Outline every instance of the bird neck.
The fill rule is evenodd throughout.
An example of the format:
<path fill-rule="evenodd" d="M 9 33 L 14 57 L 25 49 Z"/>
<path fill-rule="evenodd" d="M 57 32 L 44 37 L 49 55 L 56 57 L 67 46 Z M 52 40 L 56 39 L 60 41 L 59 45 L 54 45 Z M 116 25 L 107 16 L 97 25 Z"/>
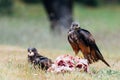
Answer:
<path fill-rule="evenodd" d="M 79 27 L 74 30 L 76 31 L 81 30 L 81 28 Z"/>

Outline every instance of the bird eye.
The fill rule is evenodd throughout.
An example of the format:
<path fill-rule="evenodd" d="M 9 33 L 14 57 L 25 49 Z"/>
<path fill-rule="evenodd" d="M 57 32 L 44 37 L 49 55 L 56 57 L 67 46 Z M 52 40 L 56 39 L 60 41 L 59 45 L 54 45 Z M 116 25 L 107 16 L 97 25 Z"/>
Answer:
<path fill-rule="evenodd" d="M 67 31 L 71 31 L 71 27 L 70 29 Z"/>
<path fill-rule="evenodd" d="M 78 26 L 78 24 L 73 24 L 73 26 Z"/>
<path fill-rule="evenodd" d="M 74 23 L 73 26 L 75 26 Z"/>

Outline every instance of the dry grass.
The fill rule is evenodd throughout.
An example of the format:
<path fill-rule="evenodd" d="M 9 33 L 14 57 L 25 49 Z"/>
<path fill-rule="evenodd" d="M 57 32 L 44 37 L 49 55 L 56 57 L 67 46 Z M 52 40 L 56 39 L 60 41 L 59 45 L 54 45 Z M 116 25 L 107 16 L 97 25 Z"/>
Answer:
<path fill-rule="evenodd" d="M 0 46 L 0 76 L 0 80 L 57 80 L 89 80 L 119 80 L 120 78 L 120 60 L 119 56 L 112 56 L 112 58 L 104 56 L 106 57 L 108 62 L 110 63 L 111 67 L 111 68 L 106 67 L 102 62 L 100 62 L 90 65 L 90 70 L 92 74 L 85 73 L 79 72 L 68 73 L 62 74 L 47 73 L 43 71 L 37 69 L 33 69 L 32 65 L 28 64 L 27 59 L 27 54 L 26 49 L 24 49 L 19 47 L 7 46 L 2 46 L 4 45 Z M 54 60 L 56 57 L 62 54 L 69 54 L 67 53 L 73 54 L 69 51 L 66 51 L 52 50 L 39 49 L 39 52 L 43 55 L 48 57 Z"/>
<path fill-rule="evenodd" d="M 21 3 L 17 3 L 13 6 L 15 6 L 15 12 L 13 16 L 11 17 L 1 16 L 0 21 L 0 73 L 0 80 L 57 80 L 108 80 L 119 80 L 120 78 L 120 50 L 119 52 L 120 46 L 120 37 L 119 33 L 120 29 L 119 24 L 120 26 L 120 6 L 113 7 L 113 6 L 108 7 L 94 8 L 96 9 L 88 8 L 84 8 L 77 5 L 75 5 L 74 12 L 74 19 L 79 22 L 81 23 L 82 28 L 84 28 L 90 31 L 94 36 L 98 46 L 100 50 L 106 59 L 110 64 L 112 68 L 109 68 L 101 62 L 100 61 L 91 65 L 90 66 L 90 70 L 92 74 L 77 72 L 63 74 L 45 73 L 44 71 L 38 70 L 33 69 L 31 65 L 27 63 L 27 55 L 26 48 L 24 47 L 33 46 L 39 48 L 39 52 L 43 55 L 48 57 L 54 60 L 57 56 L 64 54 L 69 54 L 74 55 L 72 50 L 66 39 L 67 39 L 66 35 L 63 37 L 51 35 L 49 29 L 49 22 L 48 22 L 46 14 L 42 5 L 26 5 Z M 15 45 L 13 46 L 3 46 L 5 45 Z M 22 46 L 20 47 L 15 47 L 17 46 Z M 53 50 L 53 49 L 57 49 L 58 50 Z"/>

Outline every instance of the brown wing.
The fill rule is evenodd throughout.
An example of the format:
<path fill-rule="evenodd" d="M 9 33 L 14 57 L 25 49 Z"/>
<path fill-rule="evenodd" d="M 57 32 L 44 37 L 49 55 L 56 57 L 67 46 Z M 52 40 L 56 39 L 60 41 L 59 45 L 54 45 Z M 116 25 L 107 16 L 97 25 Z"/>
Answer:
<path fill-rule="evenodd" d="M 72 48 L 76 55 L 77 55 L 79 51 L 79 47 L 77 43 L 76 42 L 75 38 L 74 33 L 69 33 L 68 36 L 68 40 Z"/>
<path fill-rule="evenodd" d="M 79 39 L 78 44 L 82 43 L 80 44 L 83 44 L 78 46 L 80 47 L 83 54 L 86 59 L 88 59 L 89 63 L 95 62 L 99 60 L 101 60 L 108 66 L 110 66 L 105 60 L 98 48 L 93 37 L 90 32 L 89 32 L 86 30 L 82 29 L 77 31 L 79 35 L 78 34 Z M 85 47 L 82 47 L 83 46 Z"/>

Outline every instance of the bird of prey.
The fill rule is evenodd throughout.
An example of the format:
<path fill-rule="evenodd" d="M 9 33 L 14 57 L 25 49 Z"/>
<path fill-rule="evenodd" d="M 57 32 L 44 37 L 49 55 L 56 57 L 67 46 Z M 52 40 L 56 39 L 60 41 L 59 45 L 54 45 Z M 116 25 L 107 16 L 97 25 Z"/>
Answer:
<path fill-rule="evenodd" d="M 34 65 L 34 69 L 37 64 L 39 69 L 40 68 L 44 70 L 47 70 L 52 64 L 52 60 L 39 54 L 38 53 L 37 49 L 35 48 L 28 48 L 28 62 L 29 62 Z"/>
<path fill-rule="evenodd" d="M 94 62 L 98 62 L 96 61 L 100 60 L 106 64 L 106 65 L 110 67 L 110 66 L 105 60 L 99 49 L 96 44 L 95 40 L 92 35 L 88 30 L 83 29 L 80 27 L 78 22 L 73 22 L 71 25 L 71 26 L 68 32 L 68 40 L 73 49 L 73 50 L 75 53 L 76 56 L 80 50 L 82 52 L 85 59 L 87 59 L 89 64 L 93 63 Z"/>

